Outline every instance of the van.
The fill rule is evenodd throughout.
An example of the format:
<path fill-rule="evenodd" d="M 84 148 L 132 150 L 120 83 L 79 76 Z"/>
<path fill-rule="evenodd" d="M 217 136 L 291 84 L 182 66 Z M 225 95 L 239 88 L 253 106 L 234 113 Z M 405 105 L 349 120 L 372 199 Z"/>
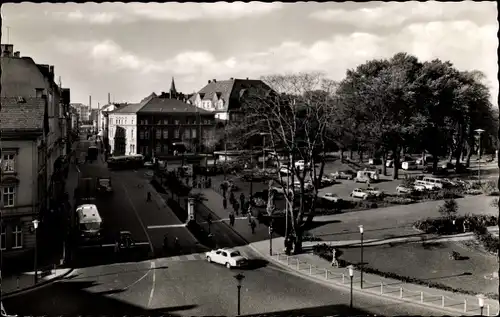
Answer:
<path fill-rule="evenodd" d="M 415 161 L 406 161 L 402 163 L 402 169 L 407 170 L 415 170 L 419 167 L 418 166 Z"/>
<path fill-rule="evenodd" d="M 441 189 L 447 186 L 447 183 L 441 179 L 437 178 L 429 177 L 425 177 L 421 180 L 423 181 L 433 185 L 435 187 Z"/>
<path fill-rule="evenodd" d="M 414 184 L 414 189 L 418 190 L 416 191 L 421 191 L 425 189 L 426 190 L 434 190 L 437 188 L 432 183 L 426 182 L 422 180 L 416 180 Z"/>
<path fill-rule="evenodd" d="M 98 240 L 101 238 L 102 218 L 101 218 L 96 205 L 92 204 L 85 204 L 77 207 L 76 211 L 77 215 L 78 223 L 78 229 L 80 233 L 80 238 L 85 241 L 92 240 Z"/>
<path fill-rule="evenodd" d="M 375 182 L 379 181 L 379 174 L 378 170 L 372 171 L 366 170 L 362 170 L 364 171 L 358 171 L 355 180 L 355 182 L 367 183 L 368 182 Z"/>

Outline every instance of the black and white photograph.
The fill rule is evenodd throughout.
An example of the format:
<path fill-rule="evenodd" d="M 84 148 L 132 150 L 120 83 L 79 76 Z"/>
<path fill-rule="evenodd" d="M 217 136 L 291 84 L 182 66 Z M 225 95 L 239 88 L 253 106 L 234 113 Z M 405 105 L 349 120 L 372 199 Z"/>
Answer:
<path fill-rule="evenodd" d="M 175 3 L 103 2 L 5 3 L 1 4 L 0 169 L 0 260 L 1 316 L 376 316 L 499 316 L 499 140 L 500 134 L 497 3 L 492 1 L 433 2 L 251 2 Z"/>

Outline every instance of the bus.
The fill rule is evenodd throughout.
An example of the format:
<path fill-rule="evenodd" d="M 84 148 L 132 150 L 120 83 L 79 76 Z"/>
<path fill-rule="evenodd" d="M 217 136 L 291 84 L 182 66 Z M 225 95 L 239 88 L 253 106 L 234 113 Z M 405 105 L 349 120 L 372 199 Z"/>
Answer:
<path fill-rule="evenodd" d="M 78 230 L 80 239 L 84 242 L 97 242 L 101 240 L 102 219 L 99 214 L 97 207 L 93 204 L 84 204 L 77 207 L 76 211 L 78 223 Z"/>
<path fill-rule="evenodd" d="M 140 154 L 136 154 L 138 155 L 122 156 L 116 156 L 109 158 L 107 162 L 109 170 L 110 169 L 136 169 L 140 168 L 144 166 L 144 156 Z"/>

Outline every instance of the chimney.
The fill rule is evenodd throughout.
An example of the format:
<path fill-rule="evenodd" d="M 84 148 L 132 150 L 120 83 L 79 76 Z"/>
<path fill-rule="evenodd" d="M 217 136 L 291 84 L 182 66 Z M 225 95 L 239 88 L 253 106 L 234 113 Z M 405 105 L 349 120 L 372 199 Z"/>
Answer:
<path fill-rule="evenodd" d="M 92 101 L 92 99 L 90 95 L 89 97 L 89 109 L 91 109 Z"/>
<path fill-rule="evenodd" d="M 4 57 L 10 57 L 12 56 L 14 52 L 13 51 L 13 44 L 1 44 L 1 56 Z"/>
<path fill-rule="evenodd" d="M 49 76 L 51 80 L 54 80 L 54 66 L 52 65 L 50 66 L 49 67 Z"/>
<path fill-rule="evenodd" d="M 111 101 L 110 97 L 110 93 L 108 93 L 108 104 L 111 104 L 111 102 L 110 99 Z"/>
<path fill-rule="evenodd" d="M 42 98 L 42 97 L 44 93 L 44 88 L 35 88 L 35 97 L 38 98 Z"/>
<path fill-rule="evenodd" d="M 246 80 L 249 80 L 248 76 L 247 78 L 246 76 Z"/>
<path fill-rule="evenodd" d="M 216 79 L 213 79 L 213 82 L 216 83 Z"/>
<path fill-rule="evenodd" d="M 230 80 L 234 80 L 233 76 L 232 78 L 231 76 Z"/>
<path fill-rule="evenodd" d="M 208 80 L 208 84 L 212 83 L 211 82 L 211 80 Z"/>
<path fill-rule="evenodd" d="M 21 52 L 18 51 L 14 52 L 14 57 L 20 58 L 18 57 L 20 57 L 20 53 Z"/>

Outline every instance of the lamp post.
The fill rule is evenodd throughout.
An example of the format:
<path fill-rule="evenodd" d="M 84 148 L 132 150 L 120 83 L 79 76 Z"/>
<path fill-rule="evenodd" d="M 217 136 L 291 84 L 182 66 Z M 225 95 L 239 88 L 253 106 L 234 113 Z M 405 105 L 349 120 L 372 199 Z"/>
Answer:
<path fill-rule="evenodd" d="M 34 260 L 34 273 L 35 278 L 34 281 L 36 285 L 38 281 L 37 256 L 38 258 L 37 243 L 37 230 L 39 223 L 40 222 L 36 219 L 32 221 L 35 233 L 35 237 Z"/>
<path fill-rule="evenodd" d="M 238 274 L 234 276 L 238 283 L 237 286 L 237 294 L 238 298 L 237 305 L 237 315 L 239 316 L 241 313 L 241 285 L 242 281 L 245 277 L 243 274 L 239 273 Z"/>
<path fill-rule="evenodd" d="M 479 294 L 475 296 L 478 298 L 478 302 L 480 309 L 480 316 L 483 316 L 484 302 L 484 298 L 486 297 L 482 294 Z"/>
<path fill-rule="evenodd" d="M 263 151 L 262 149 L 263 155 L 263 170 L 265 170 L 265 136 L 270 134 L 268 133 L 262 132 L 258 134 L 262 136 L 263 136 Z"/>
<path fill-rule="evenodd" d="M 349 267 L 348 265 L 348 270 L 350 278 L 350 308 L 353 308 L 353 283 L 354 269 L 352 265 L 350 265 Z"/>
<path fill-rule="evenodd" d="M 478 151 L 477 155 L 478 157 L 477 161 L 478 167 L 478 179 L 479 183 L 481 182 L 480 173 L 480 165 L 481 147 L 481 137 L 482 133 L 486 130 L 481 129 L 477 129 L 473 131 L 476 132 L 478 137 Z"/>
<path fill-rule="evenodd" d="M 272 242 L 273 226 L 273 218 L 270 219 L 269 230 L 269 255 L 271 256 L 273 255 L 272 250 Z"/>
<path fill-rule="evenodd" d="M 360 283 L 360 287 L 362 290 L 363 286 L 363 267 L 364 263 L 363 258 L 363 244 L 364 230 L 363 225 L 359 225 L 359 229 L 361 237 L 361 243 L 360 254 L 361 261 L 360 272 L 360 279 L 361 277 Z"/>

